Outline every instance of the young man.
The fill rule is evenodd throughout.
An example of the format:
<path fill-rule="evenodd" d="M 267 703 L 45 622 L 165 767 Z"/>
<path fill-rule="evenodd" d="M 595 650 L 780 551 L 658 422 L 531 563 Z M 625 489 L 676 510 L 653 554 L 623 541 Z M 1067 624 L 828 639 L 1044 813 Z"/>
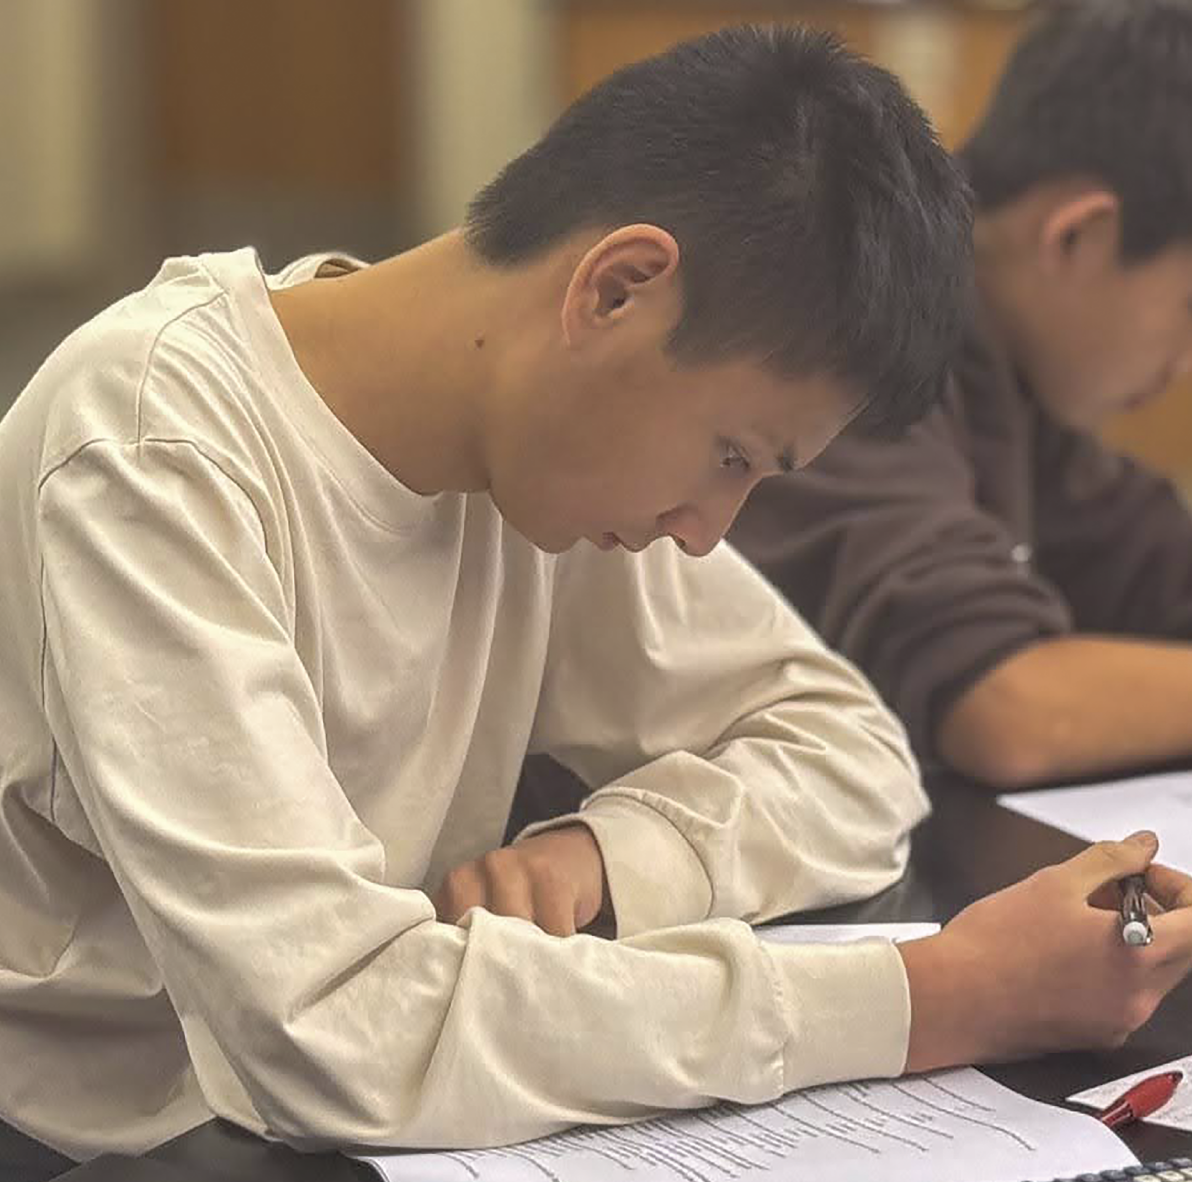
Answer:
<path fill-rule="evenodd" d="M 1192 756 L 1192 646 L 1192 518 L 1167 482 L 1104 447 L 1090 431 L 1107 415 L 1154 397 L 1192 363 L 1192 4 L 1187 0 L 1079 0 L 1046 5 L 1012 56 L 982 123 L 960 155 L 977 195 L 976 258 L 980 299 L 957 359 L 955 384 L 942 406 L 894 446 L 845 436 L 809 471 L 767 485 L 751 501 L 731 538 L 832 643 L 861 665 L 905 721 L 918 754 L 1004 789 Z"/>
<path fill-rule="evenodd" d="M 756 1102 L 809 1083 L 1121 1038 L 1192 961 L 1192 882 L 1153 868 L 1162 960 L 1109 939 L 1115 915 L 1086 905 L 1095 886 L 1151 862 L 1145 839 L 1106 847 L 984 903 L 916 947 L 764 948 L 742 921 L 867 895 L 896 879 L 925 802 L 899 728 L 852 669 L 829 654 L 759 578 L 717 540 L 758 477 L 810 459 L 854 416 L 894 425 L 915 418 L 941 386 L 968 262 L 966 188 L 895 81 L 817 34 L 737 30 L 700 40 L 618 74 L 583 99 L 476 199 L 466 229 L 370 268 L 313 259 L 268 281 L 249 252 L 170 261 L 151 284 L 78 331 L 43 367 L 0 428 L 0 531 L 9 563 L 0 593 L 0 900 L 0 1112 L 15 1127 L 71 1155 L 146 1147 L 216 1113 L 296 1144 L 486 1145 L 723 1097 Z M 549 751 L 597 788 L 579 812 L 497 849 L 525 751 Z M 1053 916 L 1044 942 L 1027 919 L 1042 906 Z M 595 922 L 619 939 L 572 934 Z"/>

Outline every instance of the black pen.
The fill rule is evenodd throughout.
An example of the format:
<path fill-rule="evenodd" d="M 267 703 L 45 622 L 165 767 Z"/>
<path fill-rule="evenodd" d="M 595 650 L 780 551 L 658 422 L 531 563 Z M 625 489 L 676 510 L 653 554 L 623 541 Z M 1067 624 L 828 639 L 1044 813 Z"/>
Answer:
<path fill-rule="evenodd" d="M 1150 944 L 1154 938 L 1145 906 L 1145 877 L 1141 875 L 1130 875 L 1120 881 L 1122 938 L 1127 945 L 1142 946 Z"/>

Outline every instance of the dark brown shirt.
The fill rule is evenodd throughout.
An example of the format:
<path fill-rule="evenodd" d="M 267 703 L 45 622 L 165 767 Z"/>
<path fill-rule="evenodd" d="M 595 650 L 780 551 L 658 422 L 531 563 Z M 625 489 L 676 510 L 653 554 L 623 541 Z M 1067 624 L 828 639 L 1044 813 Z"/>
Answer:
<path fill-rule="evenodd" d="M 998 662 L 1039 639 L 1075 632 L 1192 639 L 1192 519 L 1171 484 L 1085 434 L 1061 426 L 1047 417 L 1025 389 L 988 330 L 973 326 L 958 361 L 955 381 L 942 406 L 899 441 L 877 441 L 846 433 L 806 470 L 764 482 L 754 491 L 729 539 L 778 586 L 830 644 L 859 664 L 903 718 L 920 758 L 932 758 L 938 724 L 956 698 Z"/>

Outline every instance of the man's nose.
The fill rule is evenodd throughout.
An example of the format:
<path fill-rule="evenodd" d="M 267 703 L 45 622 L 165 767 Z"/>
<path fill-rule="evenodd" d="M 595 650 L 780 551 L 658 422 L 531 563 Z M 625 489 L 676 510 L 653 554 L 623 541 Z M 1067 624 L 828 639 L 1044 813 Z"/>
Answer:
<path fill-rule="evenodd" d="M 685 504 L 670 511 L 661 517 L 659 523 L 662 532 L 671 536 L 684 552 L 694 557 L 703 557 L 710 553 L 726 534 L 750 491 L 751 486 L 743 491 L 725 494 L 696 503 Z"/>

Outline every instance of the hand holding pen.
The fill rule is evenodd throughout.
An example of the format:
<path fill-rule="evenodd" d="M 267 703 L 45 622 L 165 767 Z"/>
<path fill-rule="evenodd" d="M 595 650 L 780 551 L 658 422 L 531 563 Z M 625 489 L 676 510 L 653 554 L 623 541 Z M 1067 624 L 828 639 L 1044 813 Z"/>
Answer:
<path fill-rule="evenodd" d="M 1042 869 L 1022 881 L 967 906 L 935 936 L 897 946 L 913 995 L 921 1000 L 913 1009 L 906 1070 L 917 1071 L 959 1062 L 985 1062 L 1087 1047 L 1117 1047 L 1149 1019 L 1166 994 L 1192 969 L 1192 876 L 1154 861 L 1159 845 L 1154 833 L 1141 832 L 1122 841 L 1099 841 L 1069 860 Z M 1145 899 L 1154 936 L 1151 945 L 1128 946 L 1123 941 L 1121 881 L 1135 875 L 1145 876 Z M 1036 921 L 1041 914 L 1051 918 L 1045 926 Z"/>

